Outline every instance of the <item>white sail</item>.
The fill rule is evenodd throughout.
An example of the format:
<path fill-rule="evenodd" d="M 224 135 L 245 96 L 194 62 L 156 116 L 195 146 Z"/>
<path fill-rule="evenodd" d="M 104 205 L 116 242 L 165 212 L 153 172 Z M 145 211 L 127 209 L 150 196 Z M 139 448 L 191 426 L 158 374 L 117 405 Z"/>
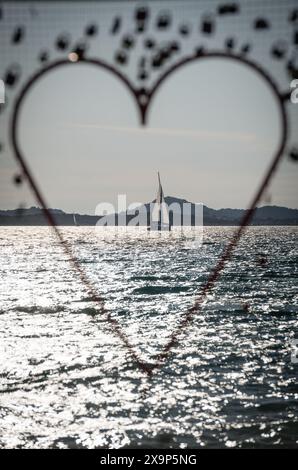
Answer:
<path fill-rule="evenodd" d="M 159 219 L 160 208 L 160 204 L 158 202 L 154 202 L 156 203 L 154 204 L 151 216 L 151 221 L 157 223 L 158 223 Z"/>
<path fill-rule="evenodd" d="M 73 214 L 73 217 L 74 225 L 78 226 L 76 225 L 78 225 L 75 214 Z"/>
<path fill-rule="evenodd" d="M 166 203 L 164 201 L 161 205 L 161 223 L 164 224 L 169 225 L 169 218 L 168 207 Z"/>

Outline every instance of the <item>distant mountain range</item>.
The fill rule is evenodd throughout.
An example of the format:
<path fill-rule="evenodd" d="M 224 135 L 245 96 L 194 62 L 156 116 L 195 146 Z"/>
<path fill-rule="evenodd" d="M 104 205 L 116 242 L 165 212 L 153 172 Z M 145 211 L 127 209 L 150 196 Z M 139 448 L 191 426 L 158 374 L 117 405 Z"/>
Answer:
<path fill-rule="evenodd" d="M 298 225 L 298 209 L 292 209 L 284 207 L 274 206 L 264 206 L 256 209 L 251 225 Z M 43 213 L 42 209 L 36 207 L 32 207 L 27 209 L 5 210 L 0 210 L 0 226 L 36 226 L 49 225 Z M 203 205 L 204 225 L 209 226 L 219 225 L 224 226 L 234 226 L 239 224 L 245 212 L 245 209 L 233 209 L 229 208 L 217 209 L 213 209 Z M 57 225 L 70 226 L 74 225 L 73 213 L 70 214 L 58 209 L 49 209 L 53 216 Z M 79 226 L 94 226 L 101 217 L 99 216 L 83 215 L 75 213 L 76 219 Z M 190 202 L 186 200 L 169 196 L 164 198 L 168 205 L 175 203 L 181 207 L 184 203 Z M 190 203 L 192 225 L 194 224 L 195 204 Z M 130 215 L 126 214 L 126 224 L 136 215 Z M 146 203 L 145 205 L 148 215 L 150 203 Z M 117 226 L 119 217 L 116 213 L 115 217 Z M 173 221 L 173 215 L 170 211 L 170 220 Z"/>

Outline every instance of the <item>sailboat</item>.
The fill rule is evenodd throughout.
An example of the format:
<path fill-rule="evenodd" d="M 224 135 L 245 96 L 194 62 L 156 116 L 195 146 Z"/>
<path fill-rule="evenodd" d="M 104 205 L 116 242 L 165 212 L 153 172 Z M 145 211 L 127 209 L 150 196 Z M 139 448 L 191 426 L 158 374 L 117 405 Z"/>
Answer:
<path fill-rule="evenodd" d="M 164 194 L 163 189 L 161 184 L 160 175 L 158 171 L 158 189 L 156 198 L 154 206 L 151 215 L 151 223 L 147 230 L 162 231 L 171 231 L 171 224 L 170 224 L 168 208 L 164 198 Z"/>

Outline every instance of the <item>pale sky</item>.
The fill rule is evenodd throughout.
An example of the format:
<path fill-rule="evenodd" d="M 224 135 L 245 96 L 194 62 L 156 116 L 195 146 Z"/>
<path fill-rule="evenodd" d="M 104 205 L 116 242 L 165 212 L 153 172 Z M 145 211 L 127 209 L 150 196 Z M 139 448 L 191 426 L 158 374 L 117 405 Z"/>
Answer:
<path fill-rule="evenodd" d="M 50 206 L 71 212 L 92 213 L 99 202 L 116 202 L 118 194 L 127 194 L 128 202 L 146 202 L 154 199 L 157 185 L 156 171 L 160 171 L 165 194 L 185 198 L 194 202 L 202 202 L 210 207 L 246 207 L 277 146 L 279 137 L 279 116 L 271 92 L 262 80 L 247 67 L 231 61 L 215 59 L 211 61 L 192 63 L 171 76 L 159 90 L 152 103 L 147 128 L 140 127 L 134 101 L 121 82 L 106 71 L 82 64 L 77 64 L 50 73 L 40 81 L 30 93 L 22 110 L 20 140 L 22 148 Z M 30 206 L 33 201 L 26 187 L 19 189 L 9 183 L 14 170 L 13 157 L 8 143 L 0 156 L 1 181 L 0 198 L 0 209 L 14 208 L 20 203 Z M 297 208 L 297 166 L 285 159 L 270 190 L 272 204 Z M 281 64 L 278 69 L 273 69 L 284 91 L 290 84 Z M 292 134 L 298 123 L 298 105 L 289 104 L 288 108 L 290 113 Z M 49 21 L 47 16 L 48 36 L 57 25 L 54 19 L 59 14 L 57 6 Z M 76 29 L 80 16 L 74 9 L 74 20 L 68 13 L 69 31 L 73 24 Z M 7 42 L 4 52 L 6 62 L 14 52 Z M 109 55 L 112 45 L 106 40 L 106 48 L 101 44 L 102 54 Z M 27 40 L 35 47 L 37 39 L 34 35 Z M 3 121 L 8 126 L 9 116 L 8 112 Z M 30 56 L 32 50 L 27 47 L 25 53 Z M 2 127 L 1 140 L 6 138 Z M 82 25 L 86 24 L 86 9 Z M 12 27 L 10 20 L 6 32 Z M 237 25 L 237 35 L 242 34 Z"/>

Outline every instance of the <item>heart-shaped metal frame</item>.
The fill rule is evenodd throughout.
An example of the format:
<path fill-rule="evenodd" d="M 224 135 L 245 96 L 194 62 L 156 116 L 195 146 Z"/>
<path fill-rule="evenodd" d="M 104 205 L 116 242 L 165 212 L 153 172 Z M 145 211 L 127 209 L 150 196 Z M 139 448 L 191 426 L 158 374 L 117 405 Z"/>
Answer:
<path fill-rule="evenodd" d="M 82 58 L 78 63 L 93 65 L 109 71 L 121 80 L 133 96 L 139 109 L 140 121 L 143 126 L 147 123 L 148 110 L 159 88 L 170 75 L 185 65 L 198 60 L 221 59 L 231 60 L 247 66 L 263 79 L 270 90 L 279 110 L 281 131 L 279 145 L 263 178 L 237 230 L 225 248 L 221 257 L 209 276 L 205 284 L 192 305 L 184 314 L 179 325 L 172 333 L 167 343 L 160 354 L 156 357 L 153 363 L 145 363 L 130 344 L 129 339 L 118 322 L 105 307 L 103 297 L 97 292 L 72 252 L 71 248 L 56 225 L 40 188 L 34 178 L 19 144 L 18 133 L 20 125 L 20 111 L 29 92 L 39 80 L 49 72 L 64 66 L 76 67 L 76 64 L 66 59 L 55 61 L 34 74 L 22 88 L 16 100 L 11 121 L 10 134 L 11 141 L 15 156 L 38 202 L 41 206 L 49 223 L 53 228 L 69 260 L 91 298 L 99 305 L 99 312 L 105 316 L 107 321 L 112 327 L 113 331 L 123 342 L 137 366 L 146 374 L 151 375 L 156 369 L 160 368 L 167 358 L 172 348 L 200 308 L 207 294 L 211 290 L 238 242 L 245 228 L 251 220 L 255 209 L 273 175 L 276 170 L 284 152 L 287 138 L 287 117 L 285 107 L 285 103 L 290 95 L 280 93 L 277 86 L 268 73 L 257 64 L 240 55 L 236 55 L 219 51 L 213 51 L 189 56 L 179 61 L 160 76 L 151 89 L 144 88 L 136 89 L 122 73 L 112 66 L 96 58 Z"/>

